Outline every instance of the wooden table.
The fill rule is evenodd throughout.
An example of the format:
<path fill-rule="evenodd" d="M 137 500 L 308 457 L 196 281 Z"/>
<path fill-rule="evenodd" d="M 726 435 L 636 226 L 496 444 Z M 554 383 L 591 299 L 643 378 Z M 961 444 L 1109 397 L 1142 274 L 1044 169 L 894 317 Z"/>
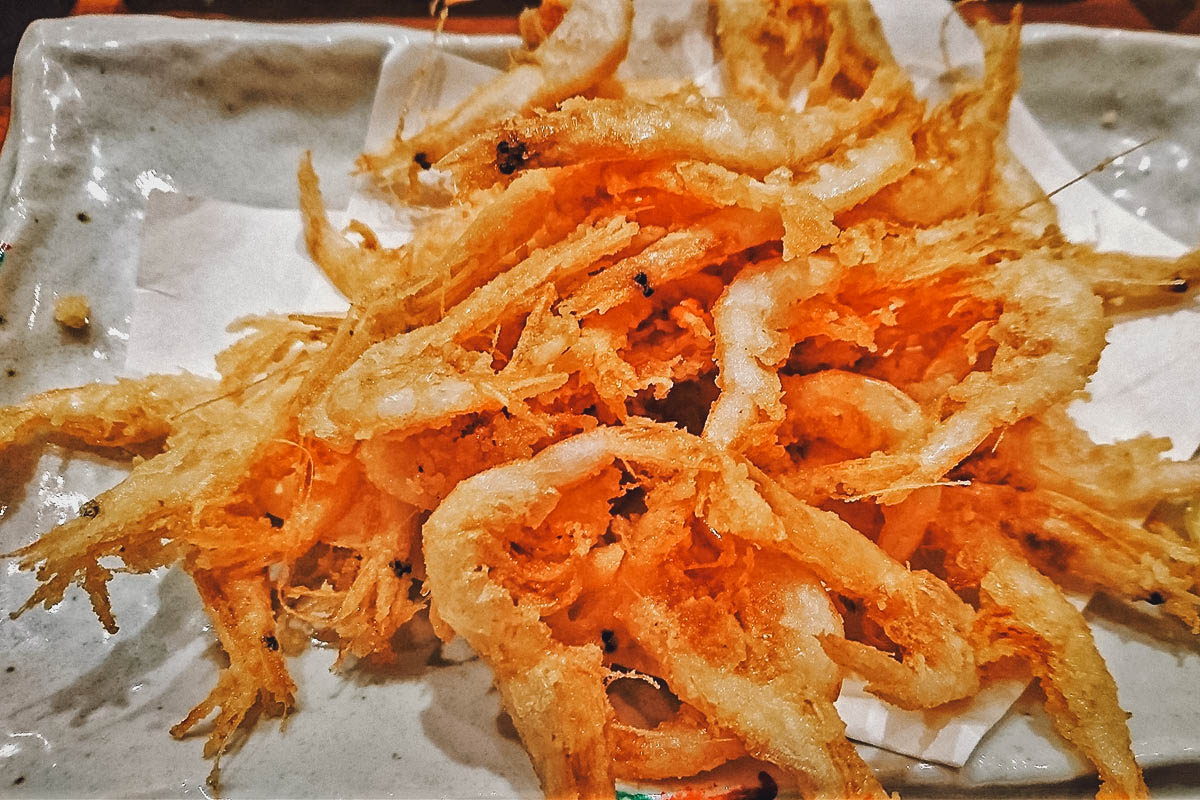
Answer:
<path fill-rule="evenodd" d="M 1077 0 L 1065 2 L 1052 0 L 1041 2 L 1032 1 L 1025 4 L 1024 17 L 1027 22 L 1065 22 L 1098 26 L 1134 29 L 1154 29 L 1181 33 L 1200 34 L 1200 0 Z M 485 0 L 479 4 L 464 4 L 455 9 L 446 22 L 446 30 L 468 33 L 516 33 L 516 17 L 510 9 L 517 4 L 511 0 Z M 231 18 L 232 14 L 215 12 L 171 11 L 199 3 L 181 0 L 78 0 L 72 14 L 131 14 L 131 8 L 181 16 Z M 294 17 L 295 4 L 289 0 L 260 0 L 253 2 L 227 0 L 215 4 L 216 8 L 252 9 L 251 16 L 258 20 L 327 22 L 347 19 L 343 17 Z M 363 2 L 363 7 L 401 7 L 410 13 L 401 15 L 369 14 L 352 18 L 358 21 L 382 22 L 424 28 L 433 28 L 434 20 L 427 14 L 411 13 L 424 4 L 416 0 L 401 3 Z M 1015 3 L 969 0 L 957 5 L 968 20 L 988 19 L 1002 22 L 1009 18 Z M 0 145 L 6 136 L 10 115 L 11 74 L 4 74 L 0 79 Z"/>

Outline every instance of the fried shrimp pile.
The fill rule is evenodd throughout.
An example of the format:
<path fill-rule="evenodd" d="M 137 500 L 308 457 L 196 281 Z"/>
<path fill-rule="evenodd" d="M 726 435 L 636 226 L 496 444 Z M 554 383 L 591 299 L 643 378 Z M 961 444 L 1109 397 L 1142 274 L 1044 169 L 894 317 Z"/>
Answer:
<path fill-rule="evenodd" d="M 117 630 L 105 588 L 113 574 L 174 565 L 192 576 L 229 660 L 210 695 L 171 732 L 179 736 L 214 716 L 204 753 L 217 758 L 251 713 L 285 714 L 296 694 L 276 635 L 296 625 L 336 644 L 342 659 L 389 660 L 413 616 L 426 613 L 441 638 L 463 637 L 486 662 L 547 794 L 553 797 L 613 797 L 614 780 L 689 776 L 746 756 L 776 765 L 809 797 L 886 797 L 850 742 L 833 704 L 846 675 L 903 709 L 927 709 L 972 696 L 999 676 L 1037 679 L 1054 726 L 1099 772 L 1104 797 L 1146 795 L 1114 683 L 1065 587 L 1155 604 L 1200 634 L 1200 551 L 1173 514 L 1200 493 L 1200 463 L 1165 461 L 1161 440 L 1095 445 L 1063 411 L 1092 375 L 1118 311 L 1174 308 L 1194 301 L 1200 258 L 1156 259 L 1097 253 L 1062 239 L 1047 200 L 1021 176 L 1002 140 L 1017 81 L 1018 25 L 983 29 L 985 72 L 934 106 L 920 100 L 890 54 L 866 0 L 718 0 L 716 34 L 729 71 L 728 96 L 706 96 L 693 86 L 618 80 L 634 14 L 629 0 L 546 2 L 522 21 L 527 47 L 510 70 L 419 134 L 361 159 L 359 166 L 402 204 L 415 201 L 417 173 L 437 169 L 453 180 L 454 194 L 404 246 L 386 249 L 361 222 L 342 232 L 329 222 L 309 159 L 299 169 L 308 251 L 352 305 L 345 315 L 245 319 L 243 338 L 218 357 L 219 380 L 167 375 L 48 392 L 0 412 L 0 448 L 54 434 L 136 455 L 127 479 L 82 507 L 79 516 L 9 555 L 41 582 L 25 607 L 56 605 L 72 585 L 84 589 L 106 629 Z M 637 680 L 668 701 L 653 719 L 615 688 Z"/>

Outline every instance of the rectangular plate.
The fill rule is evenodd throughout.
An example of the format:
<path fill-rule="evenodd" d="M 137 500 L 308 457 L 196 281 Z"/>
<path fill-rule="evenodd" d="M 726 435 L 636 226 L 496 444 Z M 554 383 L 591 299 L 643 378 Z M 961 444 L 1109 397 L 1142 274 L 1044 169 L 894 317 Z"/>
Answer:
<path fill-rule="evenodd" d="M 43 21 L 32 26 L 16 58 L 14 122 L 0 162 L 0 183 L 7 187 L 0 211 L 0 237 L 14 245 L 0 269 L 0 370 L 0 404 L 17 401 L 34 390 L 114 378 L 123 361 L 145 198 L 155 188 L 272 208 L 295 207 L 295 167 L 302 150 L 313 149 L 321 175 L 343 177 L 361 146 L 381 59 L 395 43 L 428 40 L 427 32 L 363 25 L 291 26 L 131 17 Z M 202 736 L 176 743 L 165 732 L 209 691 L 220 657 L 190 581 L 179 571 L 116 578 L 112 591 L 121 633 L 110 637 L 99 627 L 82 593 L 73 590 L 56 610 L 7 619 L 35 584 L 8 561 L 0 588 L 0 669 L 5 670 L 0 702 L 0 793 L 28 796 L 199 796 L 210 766 L 200 755 Z M 522 747 L 498 726 L 499 704 L 486 667 L 474 659 L 450 666 L 427 666 L 433 645 L 418 647 L 393 669 L 330 674 L 333 653 L 315 646 L 291 663 L 299 688 L 299 709 L 283 729 L 264 723 L 224 765 L 222 783 L 227 796 L 538 796 L 537 784 Z M 1092 613 L 1101 646 L 1121 684 L 1138 755 L 1148 765 L 1192 764 L 1200 735 L 1195 687 L 1200 684 L 1200 660 L 1193 645 L 1149 645 L 1104 613 Z M 989 735 L 965 769 L 955 772 L 874 750 L 868 756 L 891 788 L 956 787 L 1065 781 L 1088 768 L 1063 750 L 1030 698 Z M 72 515 L 79 502 L 118 480 L 122 472 L 112 463 L 50 447 L 35 464 L 15 457 L 0 462 L 0 550 L 12 550 Z M 93 330 L 86 339 L 66 338 L 52 321 L 53 298 L 79 292 L 93 300 Z M 511 38 L 447 36 L 445 46 L 463 56 L 504 66 Z M 350 181 L 333 179 L 324 185 L 332 207 L 345 203 Z"/>

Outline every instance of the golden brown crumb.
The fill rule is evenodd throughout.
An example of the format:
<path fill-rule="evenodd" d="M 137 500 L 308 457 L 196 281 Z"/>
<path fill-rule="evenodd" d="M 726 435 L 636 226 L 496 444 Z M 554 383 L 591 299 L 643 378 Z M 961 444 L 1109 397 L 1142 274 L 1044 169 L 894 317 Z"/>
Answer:
<path fill-rule="evenodd" d="M 90 321 L 90 305 L 86 297 L 79 295 L 67 295 L 58 298 L 55 304 L 54 317 L 59 324 L 72 331 L 78 332 L 86 329 Z"/>

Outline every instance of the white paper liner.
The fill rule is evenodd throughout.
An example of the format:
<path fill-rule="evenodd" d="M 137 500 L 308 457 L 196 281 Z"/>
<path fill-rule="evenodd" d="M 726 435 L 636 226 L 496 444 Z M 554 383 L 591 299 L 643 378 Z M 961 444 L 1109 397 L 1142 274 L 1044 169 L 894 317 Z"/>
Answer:
<path fill-rule="evenodd" d="M 296 312 L 340 312 L 348 308 L 345 300 L 311 262 L 304 248 L 300 219 L 296 210 L 255 208 L 222 201 L 190 198 L 156 191 L 148 199 L 126 359 L 126 371 L 137 374 L 185 370 L 204 375 L 215 375 L 214 355 L 239 337 L 225 330 L 232 321 L 250 315 Z"/>

